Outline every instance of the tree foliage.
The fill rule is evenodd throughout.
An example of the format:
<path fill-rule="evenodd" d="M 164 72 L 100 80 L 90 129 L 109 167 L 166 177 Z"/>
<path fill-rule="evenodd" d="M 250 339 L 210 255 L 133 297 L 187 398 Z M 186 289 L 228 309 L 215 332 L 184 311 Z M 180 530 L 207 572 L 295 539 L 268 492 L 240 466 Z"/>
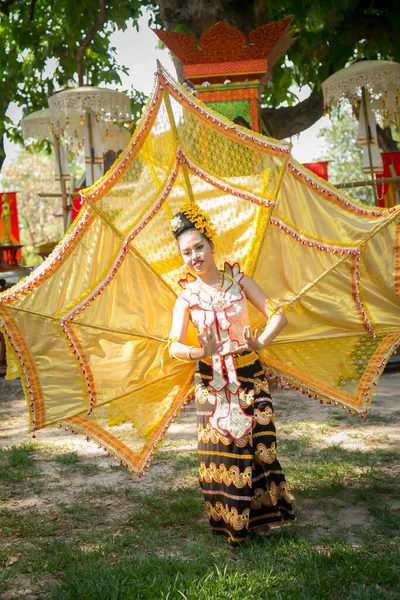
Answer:
<path fill-rule="evenodd" d="M 363 158 L 363 149 L 357 145 L 358 122 L 350 107 L 346 107 L 341 109 L 339 114 L 336 108 L 332 112 L 330 122 L 326 127 L 322 127 L 317 137 L 323 137 L 325 144 L 324 158 L 321 157 L 317 160 L 329 160 L 329 179 L 333 184 L 337 184 L 352 181 L 359 181 L 371 178 L 363 173 L 362 156 Z M 355 199 L 368 205 L 375 204 L 372 187 L 361 187 L 348 190 L 344 190 L 350 194 Z"/>
<path fill-rule="evenodd" d="M 22 141 L 19 129 L 5 115 L 11 101 L 23 108 L 24 114 L 47 107 L 47 98 L 54 90 L 77 84 L 88 84 L 92 85 L 121 83 L 120 74 L 128 71 L 125 67 L 118 64 L 114 49 L 110 42 L 110 36 L 117 29 L 125 29 L 129 18 L 136 24 L 140 15 L 140 0 L 81 0 L 77 3 L 73 0 L 6 0 L 0 6 L 0 140 L 5 134 L 14 141 Z M 0 167 L 4 159 L 4 150 L 0 145 Z"/>
<path fill-rule="evenodd" d="M 47 105 L 47 96 L 57 89 L 82 82 L 94 85 L 120 83 L 120 74 L 127 69 L 118 63 L 110 39 L 111 32 L 124 28 L 130 18 L 136 26 L 142 10 L 150 10 L 150 19 L 168 29 L 184 28 L 199 38 L 208 27 L 219 20 L 233 24 L 246 33 L 265 23 L 293 15 L 292 26 L 298 39 L 274 67 L 272 87 L 266 87 L 263 94 L 263 118 L 268 134 L 280 139 L 299 133 L 319 119 L 323 111 L 321 84 L 323 80 L 355 58 L 400 60 L 400 45 L 397 40 L 400 27 L 400 12 L 393 3 L 383 3 L 378 0 L 319 0 L 283 0 L 279 2 L 268 0 L 212 0 L 187 0 L 79 0 L 3 0 L 0 7 L 0 140 L 5 133 L 14 140 L 20 139 L 20 133 L 5 116 L 9 104 L 13 101 L 23 108 L 25 114 Z M 293 93 L 293 85 L 300 87 L 309 85 L 312 91 L 310 97 L 300 103 Z M 136 111 L 142 104 L 143 98 L 135 97 Z M 0 143 L 0 167 L 5 156 Z"/>

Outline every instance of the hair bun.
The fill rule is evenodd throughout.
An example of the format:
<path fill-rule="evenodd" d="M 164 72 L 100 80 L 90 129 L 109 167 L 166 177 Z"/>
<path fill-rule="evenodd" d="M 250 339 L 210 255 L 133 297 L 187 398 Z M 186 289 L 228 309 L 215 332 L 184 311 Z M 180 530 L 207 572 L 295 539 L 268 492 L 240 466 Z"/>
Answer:
<path fill-rule="evenodd" d="M 176 240 L 185 230 L 195 228 L 194 224 L 189 220 L 183 212 L 178 212 L 173 218 L 170 222 L 171 226 L 172 232 Z"/>
<path fill-rule="evenodd" d="M 182 206 L 179 212 L 170 221 L 172 232 L 176 240 L 185 231 L 191 229 L 196 229 L 206 236 L 211 242 L 215 234 L 213 227 L 206 213 L 194 202 L 188 202 Z"/>

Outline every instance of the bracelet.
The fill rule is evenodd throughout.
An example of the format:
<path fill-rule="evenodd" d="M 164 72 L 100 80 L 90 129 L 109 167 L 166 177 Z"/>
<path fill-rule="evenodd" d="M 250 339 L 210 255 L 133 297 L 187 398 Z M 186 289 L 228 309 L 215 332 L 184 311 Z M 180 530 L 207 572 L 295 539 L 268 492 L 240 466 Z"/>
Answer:
<path fill-rule="evenodd" d="M 191 346 L 188 351 L 188 357 L 190 360 L 194 360 L 193 359 L 191 355 L 191 351 L 194 347 L 195 349 L 195 346 Z"/>
<path fill-rule="evenodd" d="M 171 351 L 170 354 L 169 352 L 170 356 L 170 357 L 175 359 L 181 362 L 187 363 L 190 362 L 192 362 L 187 359 L 181 358 L 180 358 L 172 353 Z"/>
<path fill-rule="evenodd" d="M 178 338 L 174 337 L 175 338 L 168 338 L 166 347 L 164 348 L 161 359 L 162 367 L 163 369 L 163 354 L 168 347 L 168 351 L 170 358 L 173 358 L 181 362 L 185 363 L 190 362 L 188 359 L 180 358 L 174 354 L 171 350 L 171 346 L 173 342 L 178 342 Z"/>

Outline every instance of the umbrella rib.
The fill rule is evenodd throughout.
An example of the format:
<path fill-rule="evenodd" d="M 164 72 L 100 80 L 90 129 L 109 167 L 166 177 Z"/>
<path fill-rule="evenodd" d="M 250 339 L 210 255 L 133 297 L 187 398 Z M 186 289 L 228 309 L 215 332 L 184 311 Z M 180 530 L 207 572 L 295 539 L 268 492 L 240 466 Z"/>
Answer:
<path fill-rule="evenodd" d="M 169 291 L 173 294 L 176 299 L 177 293 L 171 288 L 167 282 L 163 280 L 161 276 L 155 271 L 151 268 L 150 264 L 146 261 L 142 255 L 137 249 L 132 246 L 132 239 L 129 243 L 129 250 L 133 252 L 150 270 Z M 115 227 L 113 223 L 108 220 L 102 212 L 97 209 L 96 204 L 90 205 L 96 213 L 116 234 L 123 242 L 126 236 Z M 163 190 L 165 188 L 168 178 L 167 178 L 162 188 L 159 189 Z M 157 197 L 153 204 L 155 204 L 159 198 L 162 192 Z M 137 225 L 140 220 L 135 224 Z"/>
<path fill-rule="evenodd" d="M 74 321 L 74 325 L 77 326 L 87 327 L 101 331 L 105 331 L 113 333 L 119 333 L 131 336 L 136 338 L 151 339 L 161 342 L 165 342 L 169 341 L 165 338 L 154 336 L 137 333 L 131 331 L 120 329 L 110 328 L 103 326 L 98 326 L 91 324 Z M 60 319 L 53 316 L 35 312 L 22 308 L 9 306 L 8 309 L 12 311 L 21 312 L 29 314 L 43 318 L 52 320 L 59 323 Z"/>
<path fill-rule="evenodd" d="M 306 294 L 318 283 L 327 275 L 333 270 L 337 268 L 342 262 L 348 258 L 348 255 L 344 255 L 337 262 L 324 272 L 316 279 L 311 283 L 305 286 L 301 292 L 286 304 L 289 306 L 301 297 Z M 382 229 L 392 222 L 396 218 L 400 215 L 396 211 L 390 218 L 379 224 L 363 238 L 360 240 L 359 245 L 360 247 L 364 245 L 374 236 Z"/>
<path fill-rule="evenodd" d="M 320 243 L 324 245 L 331 246 L 337 246 L 356 249 L 360 246 L 360 242 L 345 242 L 338 240 L 334 239 L 330 239 L 320 238 L 313 234 L 308 232 L 301 229 L 292 221 L 278 213 L 277 214 L 274 209 L 274 213 L 271 218 L 281 222 L 290 229 L 297 233 L 298 235 L 303 237 L 314 242 Z"/>
<path fill-rule="evenodd" d="M 161 342 L 167 342 L 168 339 L 147 334 L 143 334 L 136 332 L 113 328 L 109 328 L 104 326 L 97 326 L 92 324 L 74 321 L 74 325 L 84 327 L 95 329 L 101 331 L 105 331 L 113 333 L 119 333 L 130 336 L 135 338 L 152 339 Z"/>
<path fill-rule="evenodd" d="M 13 311 L 26 313 L 31 315 L 53 320 L 59 320 L 54 317 L 50 315 L 43 314 L 36 311 L 36 312 L 26 309 L 19 307 L 11 306 L 7 306 L 7 310 Z"/>
<path fill-rule="evenodd" d="M 310 336 L 305 339 L 301 337 L 294 337 L 289 340 L 282 339 L 278 339 L 271 342 L 270 346 L 287 345 L 296 344 L 299 342 L 303 343 L 324 340 L 328 340 L 347 337 L 359 337 L 361 333 L 365 333 L 365 329 L 361 329 L 358 331 L 350 331 L 339 333 L 327 335 L 322 335 Z M 397 329 L 381 327 L 378 335 L 400 332 L 400 325 Z"/>
<path fill-rule="evenodd" d="M 336 263 L 327 269 L 318 277 L 312 282 L 306 285 L 293 299 L 286 303 L 282 301 L 282 305 L 290 306 L 301 297 L 307 293 L 328 274 L 339 266 L 344 260 L 348 259 L 348 255 L 343 255 Z"/>
<path fill-rule="evenodd" d="M 179 152 L 180 146 L 180 140 L 172 109 L 168 91 L 164 90 L 163 98 L 167 113 L 168 118 L 173 136 L 175 139 L 177 146 L 177 152 Z M 181 165 L 186 186 L 186 190 L 190 200 L 193 204 L 195 201 L 193 191 L 188 172 L 187 165 L 183 162 L 179 164 Z"/>
<path fill-rule="evenodd" d="M 161 381 L 159 380 L 165 381 L 177 375 L 174 372 L 173 374 L 169 374 L 163 377 L 158 377 L 156 381 L 152 381 L 151 383 L 147 383 L 140 385 L 136 388 L 119 396 L 110 399 L 103 402 L 97 403 L 93 410 L 106 406 L 112 402 L 122 399 L 145 388 L 150 386 L 154 383 Z M 46 427 L 65 420 L 66 421 L 71 418 L 82 414 L 86 415 L 87 413 L 86 408 L 85 410 L 74 413 L 62 419 L 58 418 L 55 419 L 46 423 Z"/>
<path fill-rule="evenodd" d="M 120 400 L 132 394 L 151 386 L 152 385 L 161 381 L 165 381 L 171 378 L 176 377 L 176 373 L 172 373 L 161 377 L 157 377 L 157 380 L 152 381 L 148 383 L 144 383 L 135 388 L 135 389 L 116 397 L 109 400 L 104 403 L 96 405 L 96 408 L 108 404 L 113 401 Z"/>
<path fill-rule="evenodd" d="M 114 231 L 119 239 L 124 240 L 124 236 L 112 222 L 105 216 L 103 212 L 98 209 L 95 203 L 89 205 L 92 209 L 100 218 L 102 220 Z"/>
<path fill-rule="evenodd" d="M 392 221 L 400 216 L 400 212 L 399 211 L 395 211 L 389 218 L 386 218 L 368 233 L 361 241 L 360 246 L 368 242 L 370 238 L 374 237 L 379 231 L 391 223 Z"/>
<path fill-rule="evenodd" d="M 166 281 L 164 281 L 157 271 L 153 270 L 151 266 L 139 251 L 130 243 L 129 244 L 129 250 L 140 260 L 144 263 L 146 267 L 150 270 L 152 274 L 156 276 L 163 285 L 173 294 L 176 299 L 177 295 L 177 294 L 170 286 Z"/>

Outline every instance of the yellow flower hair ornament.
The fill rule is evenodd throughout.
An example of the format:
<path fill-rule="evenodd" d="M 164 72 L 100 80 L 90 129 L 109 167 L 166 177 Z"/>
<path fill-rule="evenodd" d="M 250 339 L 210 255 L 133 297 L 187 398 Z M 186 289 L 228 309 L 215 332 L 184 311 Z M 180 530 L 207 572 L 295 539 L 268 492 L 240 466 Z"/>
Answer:
<path fill-rule="evenodd" d="M 215 231 L 212 224 L 207 215 L 195 202 L 187 202 L 181 207 L 179 211 L 170 222 L 171 228 L 174 235 L 176 238 L 178 236 L 183 228 L 188 228 L 192 226 L 205 235 L 211 242 L 215 236 Z"/>

